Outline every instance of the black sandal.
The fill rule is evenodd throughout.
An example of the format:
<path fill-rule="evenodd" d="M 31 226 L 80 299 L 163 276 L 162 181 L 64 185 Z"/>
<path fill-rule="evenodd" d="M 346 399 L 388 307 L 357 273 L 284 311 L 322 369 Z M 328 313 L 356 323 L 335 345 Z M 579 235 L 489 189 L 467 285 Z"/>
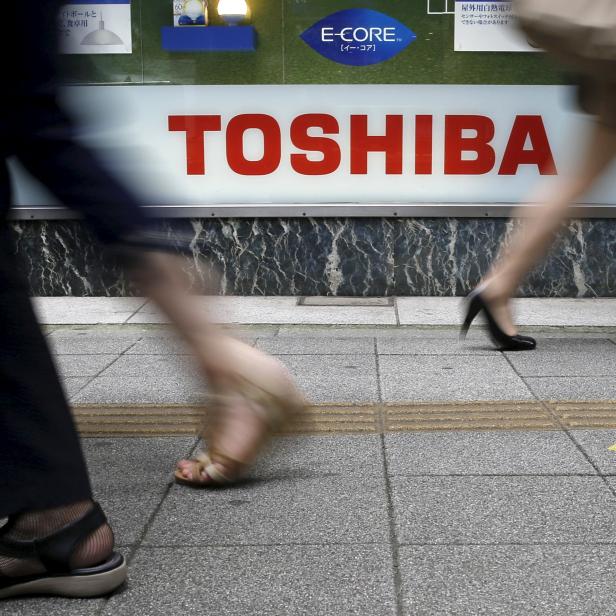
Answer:
<path fill-rule="evenodd" d="M 16 540 L 5 537 L 14 525 L 10 522 L 0 529 L 0 555 L 16 558 L 38 558 L 48 570 L 38 575 L 14 577 L 0 575 L 0 599 L 25 595 L 41 594 L 71 597 L 94 597 L 108 594 L 122 584 L 126 578 L 127 569 L 124 556 L 113 552 L 105 562 L 92 567 L 74 569 L 70 568 L 70 559 L 76 548 L 87 536 L 107 522 L 106 516 L 98 503 L 81 518 L 46 537 L 34 540 Z"/>

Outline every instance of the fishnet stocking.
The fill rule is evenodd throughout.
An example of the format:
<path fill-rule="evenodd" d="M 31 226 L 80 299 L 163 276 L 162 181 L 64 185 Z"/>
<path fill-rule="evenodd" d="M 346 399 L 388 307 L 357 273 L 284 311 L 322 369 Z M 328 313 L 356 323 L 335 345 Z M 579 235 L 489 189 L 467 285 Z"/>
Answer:
<path fill-rule="evenodd" d="M 20 514 L 12 530 L 7 534 L 7 538 L 26 540 L 30 540 L 47 536 L 83 516 L 92 506 L 91 501 L 82 501 L 68 506 L 40 511 Z M 92 566 L 104 561 L 112 552 L 114 543 L 113 532 L 109 525 L 105 524 L 89 535 L 76 549 L 71 560 L 71 567 L 76 568 Z M 40 574 L 45 572 L 45 568 L 38 559 L 18 559 L 0 555 L 0 576 L 7 576 L 11 577 Z"/>

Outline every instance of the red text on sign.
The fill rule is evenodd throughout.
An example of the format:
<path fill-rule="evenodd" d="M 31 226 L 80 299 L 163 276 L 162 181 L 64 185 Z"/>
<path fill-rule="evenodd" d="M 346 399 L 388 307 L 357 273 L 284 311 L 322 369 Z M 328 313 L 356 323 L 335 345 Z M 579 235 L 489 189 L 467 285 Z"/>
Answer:
<path fill-rule="evenodd" d="M 517 115 L 511 127 L 505 148 L 500 157 L 494 144 L 496 129 L 493 119 L 483 115 L 446 115 L 443 147 L 444 155 L 443 174 L 448 175 L 483 175 L 491 172 L 498 166 L 498 175 L 516 175 L 521 166 L 534 166 L 541 175 L 552 175 L 557 172 L 543 118 L 539 115 Z M 230 119 L 225 128 L 226 157 L 229 168 L 238 175 L 263 176 L 273 174 L 281 165 L 285 143 L 279 122 L 269 114 L 240 114 Z M 293 170 L 300 175 L 315 176 L 329 175 L 339 170 L 345 155 L 341 141 L 339 120 L 332 115 L 315 113 L 298 115 L 289 126 L 290 145 L 297 150 L 290 153 L 290 163 Z M 354 114 L 349 117 L 350 142 L 347 156 L 351 175 L 367 175 L 370 169 L 369 154 L 380 153 L 384 158 L 384 167 L 386 175 L 400 175 L 405 173 L 403 158 L 406 145 L 411 141 L 405 130 L 405 116 L 393 114 L 385 116 L 385 128 L 377 135 L 368 129 L 368 115 Z M 207 132 L 222 132 L 222 117 L 218 115 L 175 115 L 168 118 L 169 131 L 185 133 L 187 175 L 205 175 L 207 171 Z M 429 175 L 434 174 L 434 119 L 432 115 L 416 115 L 414 126 L 414 174 Z M 255 160 L 246 157 L 245 142 L 246 131 L 257 131 L 262 136 L 263 154 Z"/>

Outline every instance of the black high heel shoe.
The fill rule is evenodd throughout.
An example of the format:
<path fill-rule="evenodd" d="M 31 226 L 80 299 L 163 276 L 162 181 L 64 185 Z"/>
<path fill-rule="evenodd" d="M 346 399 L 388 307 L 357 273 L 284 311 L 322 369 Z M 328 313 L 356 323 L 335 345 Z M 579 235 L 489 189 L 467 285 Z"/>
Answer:
<path fill-rule="evenodd" d="M 476 289 L 467 297 L 468 304 L 466 317 L 462 326 L 460 337 L 464 340 L 473 321 L 481 311 L 483 311 L 487 322 L 490 335 L 495 344 L 502 350 L 517 351 L 528 350 L 532 350 L 536 348 L 536 341 L 533 337 L 518 335 L 510 336 L 502 330 L 494 318 L 487 303 L 483 298 L 480 291 Z"/>

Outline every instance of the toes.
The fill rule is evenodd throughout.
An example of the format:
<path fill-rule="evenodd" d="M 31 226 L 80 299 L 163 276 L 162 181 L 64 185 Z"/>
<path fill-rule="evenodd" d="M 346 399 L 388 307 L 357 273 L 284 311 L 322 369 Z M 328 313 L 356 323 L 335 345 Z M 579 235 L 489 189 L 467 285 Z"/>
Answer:
<path fill-rule="evenodd" d="M 176 466 L 176 470 L 183 478 L 188 479 L 192 479 L 192 463 L 188 460 L 180 460 Z"/>
<path fill-rule="evenodd" d="M 187 480 L 192 481 L 198 481 L 204 483 L 208 483 L 212 480 L 204 469 L 200 471 L 194 468 L 194 463 L 187 461 L 181 461 L 186 463 L 184 464 L 178 463 L 178 469 L 182 477 Z"/>
<path fill-rule="evenodd" d="M 192 465 L 191 465 L 183 469 L 182 473 L 184 477 L 190 480 L 194 480 L 198 479 L 199 475 L 199 470 L 197 469 Z"/>
<path fill-rule="evenodd" d="M 200 464 L 193 460 L 179 460 L 176 466 L 176 473 L 185 480 L 206 485 L 215 484 L 216 482 L 207 472 L 205 468 Z M 224 472 L 224 468 L 217 464 L 217 468 L 220 468 L 221 472 Z"/>

